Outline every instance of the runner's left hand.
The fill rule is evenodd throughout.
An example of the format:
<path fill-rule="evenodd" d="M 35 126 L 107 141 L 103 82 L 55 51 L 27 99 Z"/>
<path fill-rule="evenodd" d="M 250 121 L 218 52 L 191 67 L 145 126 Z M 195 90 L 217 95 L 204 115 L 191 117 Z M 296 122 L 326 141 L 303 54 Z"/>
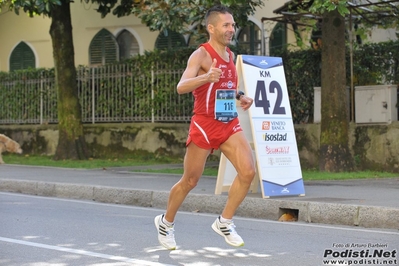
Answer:
<path fill-rule="evenodd" d="M 240 97 L 240 105 L 244 111 L 248 110 L 251 106 L 253 102 L 253 99 L 244 95 Z"/>

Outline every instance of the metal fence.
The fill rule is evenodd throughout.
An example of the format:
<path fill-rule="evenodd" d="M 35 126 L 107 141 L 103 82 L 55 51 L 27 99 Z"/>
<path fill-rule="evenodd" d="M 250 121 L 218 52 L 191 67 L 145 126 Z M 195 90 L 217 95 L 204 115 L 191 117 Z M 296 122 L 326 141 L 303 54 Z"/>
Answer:
<path fill-rule="evenodd" d="M 77 80 L 78 96 L 80 101 L 82 113 L 82 122 L 87 123 L 132 122 L 138 121 L 143 122 L 186 122 L 190 121 L 193 105 L 193 98 L 191 94 L 179 95 L 176 91 L 176 86 L 184 69 L 174 70 L 154 69 L 149 71 L 145 71 L 129 64 L 120 64 L 97 67 L 78 67 L 77 72 Z M 38 124 L 57 123 L 57 94 L 54 75 L 50 72 L 44 72 L 40 74 L 36 78 L 28 77 L 25 73 L 21 72 L 4 79 L 0 79 L 0 100 L 2 104 L 0 111 L 0 124 Z"/>

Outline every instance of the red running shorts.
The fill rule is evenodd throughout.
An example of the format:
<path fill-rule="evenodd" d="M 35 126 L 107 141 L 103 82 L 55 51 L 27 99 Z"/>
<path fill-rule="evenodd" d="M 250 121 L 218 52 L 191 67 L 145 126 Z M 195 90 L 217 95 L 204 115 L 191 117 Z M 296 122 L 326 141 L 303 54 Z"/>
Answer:
<path fill-rule="evenodd" d="M 220 145 L 226 141 L 230 136 L 238 132 L 242 131 L 238 118 L 236 118 L 231 121 L 227 123 L 221 122 L 209 117 L 194 115 L 191 120 L 188 136 L 186 143 L 186 147 L 192 142 L 199 147 L 203 149 L 211 150 L 218 149 Z"/>

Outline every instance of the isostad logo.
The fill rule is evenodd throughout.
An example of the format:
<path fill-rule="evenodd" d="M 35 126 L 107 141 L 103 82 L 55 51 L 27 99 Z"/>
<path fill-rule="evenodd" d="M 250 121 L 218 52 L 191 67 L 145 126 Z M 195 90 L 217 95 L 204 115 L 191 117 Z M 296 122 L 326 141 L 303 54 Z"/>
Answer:
<path fill-rule="evenodd" d="M 265 133 L 264 135 L 263 133 L 263 137 L 264 141 L 287 141 L 287 133 L 283 134 L 279 133 L 273 134 L 269 133 Z"/>

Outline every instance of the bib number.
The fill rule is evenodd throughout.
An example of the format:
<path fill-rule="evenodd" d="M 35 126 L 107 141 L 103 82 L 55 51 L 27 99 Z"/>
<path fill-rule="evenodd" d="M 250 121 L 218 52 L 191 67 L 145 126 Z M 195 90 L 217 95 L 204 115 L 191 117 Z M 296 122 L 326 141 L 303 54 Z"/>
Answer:
<path fill-rule="evenodd" d="M 215 104 L 215 119 L 222 122 L 228 122 L 238 117 L 238 113 L 237 112 L 235 99 L 236 91 L 234 90 L 226 90 L 218 89 L 217 91 L 216 89 Z"/>

